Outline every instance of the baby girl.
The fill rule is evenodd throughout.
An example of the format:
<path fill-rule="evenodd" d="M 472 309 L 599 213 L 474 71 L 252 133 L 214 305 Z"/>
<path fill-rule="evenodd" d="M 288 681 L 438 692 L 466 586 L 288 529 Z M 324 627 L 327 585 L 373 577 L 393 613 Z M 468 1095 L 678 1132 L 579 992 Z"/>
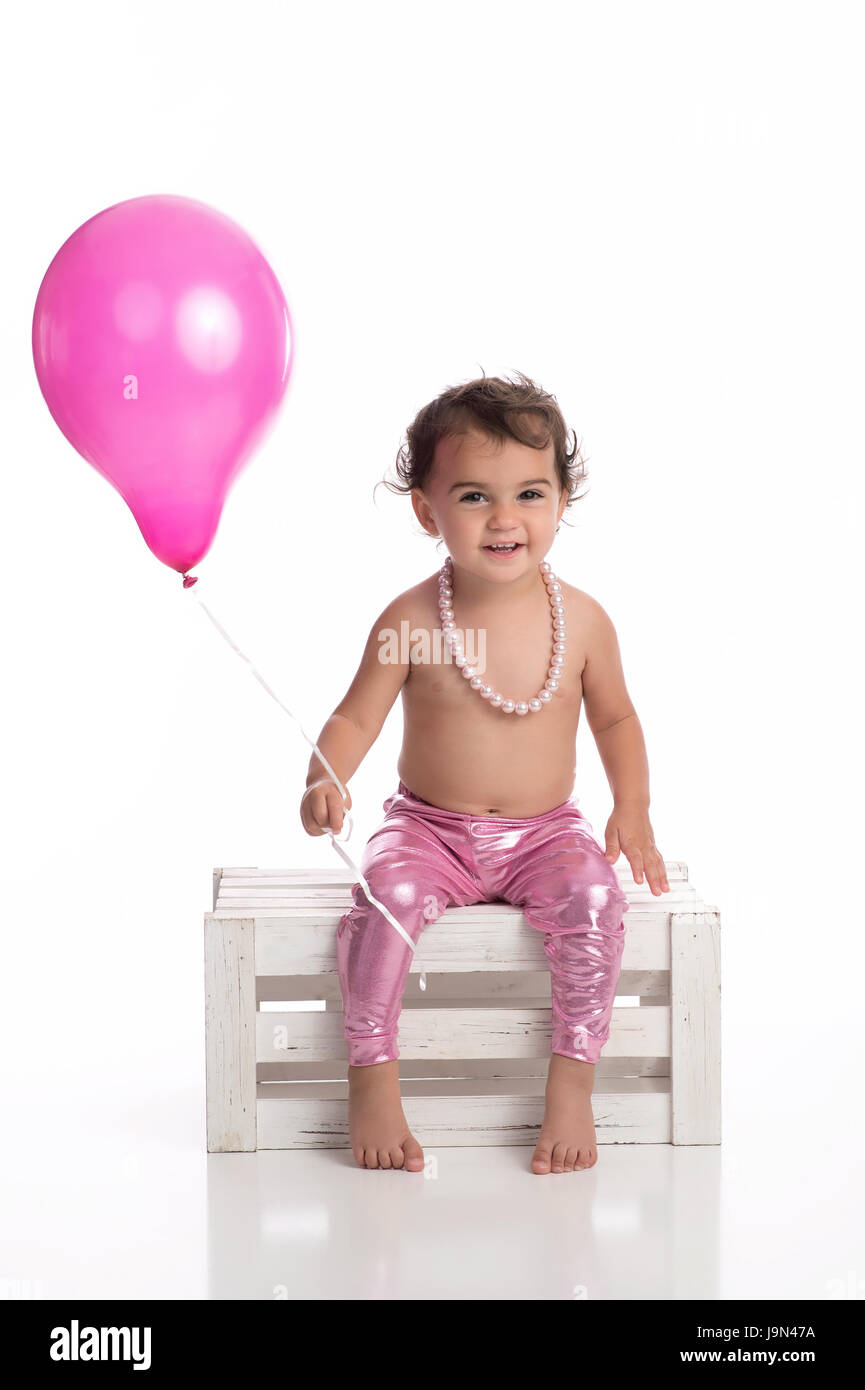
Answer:
<path fill-rule="evenodd" d="M 447 907 L 500 900 L 520 906 L 527 922 L 542 933 L 551 978 L 552 1038 L 543 1123 L 530 1167 L 538 1174 L 591 1168 L 598 1158 L 591 1100 L 595 1066 L 607 1038 L 624 944 L 627 901 L 612 865 L 623 851 L 638 884 L 646 880 L 656 896 L 670 889 L 649 819 L 649 772 L 641 726 L 625 685 L 615 628 L 598 601 L 556 576 L 546 558 L 565 510 L 572 503 L 586 471 L 576 441 L 569 451 L 566 425 L 554 398 L 520 373 L 518 382 L 485 377 L 448 390 L 418 412 L 398 457 L 399 492 L 408 493 L 423 530 L 443 541 L 449 554 L 441 570 L 398 595 L 373 622 L 358 671 L 316 743 L 345 786 L 378 736 L 397 695 L 402 693 L 404 726 L 397 791 L 383 803 L 385 818 L 365 847 L 359 868 L 372 892 L 415 942 Z M 407 943 L 356 882 L 352 907 L 338 924 L 337 951 L 348 1054 L 350 1143 L 358 1166 L 423 1171 L 425 1158 L 403 1112 L 398 1075 L 398 1024 L 412 953 Z M 583 705 L 614 797 L 603 852 L 573 798 L 576 734 Z M 309 835 L 340 832 L 347 801 L 313 754 L 299 814 Z"/>

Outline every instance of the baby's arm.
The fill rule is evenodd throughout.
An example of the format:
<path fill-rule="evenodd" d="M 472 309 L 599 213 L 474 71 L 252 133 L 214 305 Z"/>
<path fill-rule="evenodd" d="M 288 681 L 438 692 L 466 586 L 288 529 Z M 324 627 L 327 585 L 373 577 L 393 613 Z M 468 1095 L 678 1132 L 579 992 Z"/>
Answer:
<path fill-rule="evenodd" d="M 654 895 L 669 890 L 663 858 L 657 849 L 649 817 L 649 768 L 644 738 L 640 722 L 626 687 L 618 641 L 614 626 L 603 607 L 585 594 L 587 615 L 586 661 L 582 672 L 583 704 L 614 798 L 613 812 L 606 826 L 606 857 L 613 863 L 622 850 L 628 858 L 636 884 L 642 883 L 644 872 Z"/>
<path fill-rule="evenodd" d="M 583 706 L 608 779 L 615 803 L 629 802 L 649 807 L 648 765 L 639 720 L 626 687 L 617 635 L 609 616 L 597 601 L 584 594 L 586 621 L 586 660 L 582 674 Z"/>
<path fill-rule="evenodd" d="M 403 659 L 402 643 L 384 645 L 379 635 L 385 628 L 400 633 L 400 621 L 408 617 L 406 595 L 399 595 L 378 617 L 370 630 L 359 667 L 347 692 L 323 727 L 316 743 L 345 787 L 376 739 L 409 673 L 409 661 Z M 317 754 L 311 756 L 300 812 L 303 825 L 310 835 L 321 835 L 329 828 L 338 834 L 342 826 L 344 810 L 342 796 Z M 351 798 L 347 791 L 346 808 L 351 809 Z M 387 651 L 389 660 L 379 659 Z M 398 654 L 392 655 L 394 645 Z"/>

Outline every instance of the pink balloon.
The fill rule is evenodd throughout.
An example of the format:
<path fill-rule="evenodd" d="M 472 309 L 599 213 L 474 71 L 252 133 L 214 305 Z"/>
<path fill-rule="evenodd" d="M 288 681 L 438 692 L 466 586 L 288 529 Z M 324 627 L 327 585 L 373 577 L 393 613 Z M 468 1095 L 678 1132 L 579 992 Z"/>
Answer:
<path fill-rule="evenodd" d="M 75 449 L 114 486 L 129 505 L 149 548 L 162 562 L 184 574 L 209 550 L 231 485 L 269 429 L 286 390 L 292 365 L 293 333 L 287 304 L 273 271 L 246 232 L 232 220 L 201 202 L 178 196 L 156 195 L 136 198 L 110 206 L 81 225 L 56 253 L 40 285 L 33 316 L 32 347 L 38 381 L 54 420 Z"/>

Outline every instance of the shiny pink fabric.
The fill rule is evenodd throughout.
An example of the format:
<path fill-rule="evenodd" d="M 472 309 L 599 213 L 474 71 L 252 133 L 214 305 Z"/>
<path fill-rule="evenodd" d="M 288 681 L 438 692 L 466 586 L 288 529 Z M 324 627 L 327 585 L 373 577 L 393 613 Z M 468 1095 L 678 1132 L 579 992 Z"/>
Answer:
<path fill-rule="evenodd" d="M 550 967 L 553 1029 L 550 1051 L 595 1064 L 607 1039 L 625 939 L 624 915 L 629 905 L 615 873 L 573 797 L 542 815 L 528 818 L 477 817 L 437 807 L 417 797 L 400 780 L 397 792 L 384 801 L 385 819 L 366 844 L 359 867 L 373 893 L 395 916 L 415 943 L 447 908 L 501 900 L 521 907 L 528 922 L 544 934 L 544 950 Z M 356 882 L 352 889 L 353 904 L 337 928 L 337 957 L 350 1066 L 368 1065 L 398 1059 L 398 1023 L 413 952 Z"/>

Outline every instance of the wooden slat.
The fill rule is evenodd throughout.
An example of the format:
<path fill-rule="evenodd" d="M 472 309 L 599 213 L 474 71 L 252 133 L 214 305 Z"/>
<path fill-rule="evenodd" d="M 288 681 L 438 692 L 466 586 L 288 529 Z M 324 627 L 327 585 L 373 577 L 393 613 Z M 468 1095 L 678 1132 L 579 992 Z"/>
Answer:
<path fill-rule="evenodd" d="M 205 924 L 205 1034 L 207 1151 L 251 1151 L 256 1149 L 255 1064 L 255 1019 L 254 926 L 252 920 L 223 920 L 210 918 Z"/>
<path fill-rule="evenodd" d="M 673 1144 L 717 1144 L 721 1143 L 720 932 L 719 915 L 710 912 L 673 914 L 671 920 L 671 992 Z"/>
<path fill-rule="evenodd" d="M 268 885 L 260 887 L 228 888 L 220 886 L 215 910 L 225 915 L 253 915 L 253 909 L 287 910 L 301 910 L 320 906 L 343 913 L 352 908 L 353 900 L 349 886 L 339 884 L 334 886 L 300 887 Z M 671 885 L 669 892 L 657 897 L 643 887 L 633 888 L 621 884 L 630 906 L 640 908 L 654 907 L 668 911 L 690 906 L 700 901 L 697 891 L 688 884 Z M 513 905 L 504 903 L 498 906 L 508 907 Z"/>
<path fill-rule="evenodd" d="M 533 1057 L 549 1054 L 552 1036 L 550 1009 L 487 1008 L 479 1009 L 448 1007 L 403 1011 L 399 1022 L 399 1054 L 407 1059 L 425 1057 L 450 1058 Z M 259 1062 L 286 1060 L 310 1061 L 347 1060 L 348 1045 L 343 1036 L 343 1013 L 301 1013 L 259 1012 L 256 1016 L 256 1057 Z M 610 1037 L 603 1050 L 607 1056 L 670 1056 L 670 1008 L 665 1006 L 633 1008 L 612 1008 Z"/>
<path fill-rule="evenodd" d="M 216 870 L 227 885 L 235 880 L 254 881 L 270 880 L 276 877 L 293 884 L 328 884 L 338 880 L 350 885 L 354 880 L 353 872 L 347 867 L 336 866 L 332 867 L 318 866 L 299 869 L 288 868 L 224 867 Z M 664 861 L 669 880 L 681 878 L 687 880 L 688 872 L 686 863 L 682 861 Z M 630 863 L 621 854 L 614 867 L 620 877 L 632 878 Z"/>
<path fill-rule="evenodd" d="M 426 1151 L 438 1147 L 536 1144 L 544 1112 L 543 1082 L 536 1078 L 505 1078 L 497 1082 L 485 1079 L 482 1092 L 474 1081 L 404 1081 L 401 1087 L 404 1113 L 412 1131 Z M 257 1107 L 259 1148 L 349 1148 L 347 1082 L 315 1087 L 311 1085 L 298 1094 L 289 1084 L 259 1085 Z M 612 1078 L 605 1090 L 593 1093 L 592 1102 L 598 1143 L 670 1143 L 670 1097 L 665 1078 Z"/>
<path fill-rule="evenodd" d="M 456 1002 L 471 998 L 528 1004 L 551 1003 L 551 982 L 548 968 L 542 971 L 507 970 L 503 968 L 499 971 L 439 973 L 426 972 L 427 988 L 423 993 L 419 987 L 419 971 L 409 975 L 403 995 L 403 1007 L 427 1006 L 432 1002 L 447 1000 Z M 322 1001 L 342 1008 L 342 998 L 337 974 L 328 974 L 298 976 L 262 976 L 255 981 L 259 1004 L 296 1001 Z M 653 1002 L 669 1002 L 669 971 L 621 970 L 616 995 L 641 997 Z"/>
<path fill-rule="evenodd" d="M 456 972 L 468 970 L 541 970 L 547 963 L 543 948 L 543 933 L 530 925 L 518 909 L 497 904 L 447 909 L 440 919 L 424 931 L 409 972 Z M 257 976 L 321 974 L 336 970 L 336 930 L 340 916 L 311 910 L 291 917 L 255 915 L 255 972 Z M 669 914 L 633 911 L 626 916 L 626 936 L 621 968 L 639 970 L 669 970 Z"/>
<path fill-rule="evenodd" d="M 243 912 L 252 915 L 244 909 L 303 906 L 331 903 L 343 913 L 351 904 L 351 888 L 357 877 L 347 869 L 323 870 L 243 870 L 221 869 L 214 910 Z M 687 865 L 677 861 L 665 864 L 671 891 L 657 898 L 652 893 L 647 883 L 636 885 L 625 859 L 614 868 L 630 903 L 637 905 L 649 904 L 666 905 L 668 911 L 675 905 L 687 905 L 696 901 L 697 895 L 687 880 Z"/>
<path fill-rule="evenodd" d="M 525 1058 L 495 1058 L 443 1059 L 427 1057 L 419 1059 L 399 1058 L 399 1080 L 470 1077 L 479 1082 L 482 1078 L 521 1077 L 546 1078 L 549 1069 L 550 1055 Z M 332 1060 L 321 1062 L 258 1062 L 257 1077 L 259 1082 L 279 1082 L 346 1081 L 346 1062 Z M 603 1053 L 595 1068 L 595 1084 L 600 1086 L 606 1077 L 649 1076 L 670 1078 L 670 1057 L 610 1057 Z"/>
<path fill-rule="evenodd" d="M 296 894 L 282 889 L 279 893 L 249 895 L 246 891 L 233 900 L 230 894 L 220 894 L 216 911 L 221 916 L 255 916 L 265 919 L 269 916 L 281 915 L 286 917 L 318 911 L 341 916 L 352 908 L 352 898 L 346 893 L 337 895 L 322 889 L 319 893 Z M 663 895 L 663 899 L 640 898 L 634 893 L 628 894 L 629 911 L 654 909 L 666 913 L 697 908 L 704 906 L 695 891 L 689 889 Z M 520 910 L 514 905 L 499 903 L 499 909 L 509 908 L 513 913 Z M 471 909 L 454 908 L 450 911 L 467 911 Z"/>

